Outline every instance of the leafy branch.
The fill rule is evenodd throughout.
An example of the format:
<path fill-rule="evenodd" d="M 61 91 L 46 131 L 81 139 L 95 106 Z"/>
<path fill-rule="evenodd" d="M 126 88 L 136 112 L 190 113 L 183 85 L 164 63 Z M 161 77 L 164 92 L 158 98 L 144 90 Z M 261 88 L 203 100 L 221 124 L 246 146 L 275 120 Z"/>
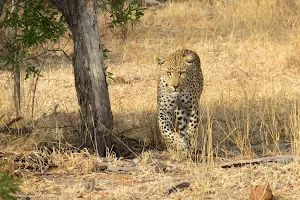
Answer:
<path fill-rule="evenodd" d="M 127 33 L 128 29 L 127 25 L 130 23 L 133 26 L 140 22 L 140 18 L 144 15 L 146 8 L 142 7 L 141 1 L 139 0 L 103 0 L 98 4 L 101 9 L 104 10 L 109 13 L 112 20 L 110 23 L 110 27 L 113 33 L 117 35 L 113 30 L 115 29 L 120 30 L 120 33 L 123 41 L 127 40 Z"/>
<path fill-rule="evenodd" d="M 15 195 L 16 193 L 20 191 L 20 189 L 19 187 L 22 182 L 22 180 L 18 179 L 14 179 L 5 172 L 4 171 L 0 171 L 0 199 L 7 200 L 16 200 L 17 198 Z M 4 164 L 0 164 L 0 166 L 2 165 Z"/>

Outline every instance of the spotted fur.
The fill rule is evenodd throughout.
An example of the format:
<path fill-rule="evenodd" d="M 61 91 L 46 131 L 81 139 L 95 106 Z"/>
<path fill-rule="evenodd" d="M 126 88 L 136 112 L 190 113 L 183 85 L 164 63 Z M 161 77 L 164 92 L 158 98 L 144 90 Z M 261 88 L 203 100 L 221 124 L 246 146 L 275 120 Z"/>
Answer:
<path fill-rule="evenodd" d="M 174 149 L 186 155 L 192 153 L 195 149 L 199 123 L 199 101 L 203 86 L 203 77 L 200 65 L 200 59 L 196 53 L 190 50 L 180 50 L 168 56 L 165 60 L 159 62 L 160 72 L 158 83 L 158 125 L 163 139 L 167 147 Z"/>

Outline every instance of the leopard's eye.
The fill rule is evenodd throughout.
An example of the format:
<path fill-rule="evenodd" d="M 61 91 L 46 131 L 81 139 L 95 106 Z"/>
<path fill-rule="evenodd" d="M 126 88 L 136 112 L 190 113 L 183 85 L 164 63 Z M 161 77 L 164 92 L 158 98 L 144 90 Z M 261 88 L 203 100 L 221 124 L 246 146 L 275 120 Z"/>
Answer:
<path fill-rule="evenodd" d="M 192 64 L 193 62 L 193 60 L 189 59 L 188 59 L 185 61 L 189 64 Z"/>

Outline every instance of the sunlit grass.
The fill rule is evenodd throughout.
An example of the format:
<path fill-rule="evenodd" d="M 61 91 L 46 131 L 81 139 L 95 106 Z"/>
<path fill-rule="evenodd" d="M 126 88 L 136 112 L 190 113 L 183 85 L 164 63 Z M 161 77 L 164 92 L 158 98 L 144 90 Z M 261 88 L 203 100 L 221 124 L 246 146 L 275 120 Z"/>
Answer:
<path fill-rule="evenodd" d="M 155 125 L 156 99 L 156 84 L 158 69 L 155 58 L 166 56 L 178 49 L 187 48 L 195 51 L 199 54 L 204 77 L 204 90 L 200 100 L 201 110 L 201 125 L 199 129 L 198 158 L 209 165 L 190 162 L 183 164 L 171 153 L 166 153 L 170 165 L 178 179 L 187 178 L 192 181 L 191 190 L 170 198 L 186 199 L 189 195 L 195 195 L 193 199 L 205 199 L 205 195 L 229 200 L 232 194 L 220 189 L 226 187 L 237 191 L 237 199 L 243 198 L 246 190 L 243 184 L 248 184 L 253 181 L 252 173 L 260 173 L 259 180 L 268 177 L 273 188 L 284 188 L 289 192 L 288 185 L 297 186 L 296 164 L 281 166 L 284 173 L 268 171 L 268 165 L 257 168 L 243 169 L 238 173 L 232 169 L 225 171 L 215 168 L 220 160 L 225 160 L 285 154 L 300 155 L 299 125 L 300 61 L 299 43 L 300 39 L 299 12 L 299 3 L 293 0 L 241 1 L 190 1 L 169 2 L 161 9 L 148 9 L 140 25 L 131 29 L 126 44 L 109 32 L 101 39 L 110 52 L 106 61 L 107 70 L 113 73 L 118 82 L 112 81 L 109 85 L 110 100 L 114 118 L 114 135 L 122 134 L 142 140 L 146 144 L 151 143 L 157 130 Z M 71 140 L 74 136 L 70 130 L 77 126 L 75 113 L 79 110 L 75 91 L 73 70 L 70 63 L 65 62 L 55 67 L 50 60 L 45 66 L 38 85 L 34 116 L 30 117 L 33 79 L 22 81 L 22 104 L 24 120 L 30 124 L 34 121 L 36 125 L 35 132 L 28 136 L 17 135 L 1 137 L 0 150 L 11 151 L 28 151 L 37 150 L 47 142 L 52 144 L 57 148 L 73 148 L 76 143 Z M 164 159 L 154 151 L 144 150 L 137 162 L 144 171 L 134 177 L 134 183 L 140 183 L 139 191 L 134 191 L 133 183 L 121 187 L 117 190 L 108 187 L 109 194 L 102 192 L 101 197 L 129 199 L 143 190 L 145 197 L 154 197 L 157 191 L 163 191 L 173 177 L 167 175 L 154 173 L 156 162 Z M 78 171 L 84 174 L 91 173 L 92 157 L 82 161 L 83 154 L 65 154 L 54 151 L 53 156 L 60 171 L 71 173 Z M 12 79 L 9 72 L 0 72 L 1 80 L 0 119 L 3 124 L 13 117 L 12 88 Z M 81 191 L 79 185 L 74 184 L 63 194 Z M 120 160 L 111 151 L 107 159 L 118 164 Z M 50 118 L 55 104 L 59 104 L 58 111 L 59 117 Z M 150 188 L 143 181 L 144 177 L 149 177 Z M 300 196 L 293 189 L 294 197 Z M 45 113 L 48 118 L 41 120 Z M 103 18 L 101 28 L 105 27 Z M 29 185 L 24 184 L 29 192 Z M 290 196 L 282 189 L 282 193 Z M 268 175 L 262 175 L 266 170 Z M 61 128 L 67 126 L 71 129 Z"/>

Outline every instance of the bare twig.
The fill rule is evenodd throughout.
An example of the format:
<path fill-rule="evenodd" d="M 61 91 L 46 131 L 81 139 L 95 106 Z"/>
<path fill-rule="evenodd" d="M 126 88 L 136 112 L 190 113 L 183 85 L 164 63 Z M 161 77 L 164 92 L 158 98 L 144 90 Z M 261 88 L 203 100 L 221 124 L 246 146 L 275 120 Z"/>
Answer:
<path fill-rule="evenodd" d="M 72 61 L 73 60 L 69 57 L 71 56 L 67 54 L 64 50 L 60 49 L 51 49 L 46 51 L 51 52 L 61 52 L 66 56 L 68 60 Z"/>
<path fill-rule="evenodd" d="M 22 119 L 22 117 L 18 117 L 13 119 L 4 125 L 7 127 L 11 126 L 13 123 L 14 123 Z"/>
<path fill-rule="evenodd" d="M 171 186 L 166 189 L 165 193 L 168 194 L 172 194 L 170 193 L 175 192 L 179 190 L 180 189 L 186 188 L 190 186 L 190 183 L 188 182 L 181 182 L 181 183 L 174 185 L 176 186 Z"/>
<path fill-rule="evenodd" d="M 240 167 L 248 164 L 258 164 L 271 162 L 280 163 L 288 163 L 295 159 L 295 157 L 291 155 L 283 155 L 281 156 L 265 157 L 254 159 L 249 159 L 236 161 L 225 163 L 220 165 L 222 169 L 223 168 L 236 167 Z"/>
<path fill-rule="evenodd" d="M 42 46 L 43 50 L 41 53 L 40 53 L 36 55 L 22 59 L 22 61 L 33 60 L 34 60 L 43 55 L 47 53 L 52 51 L 56 52 L 60 51 L 64 53 L 63 54 L 67 57 L 68 60 L 73 60 L 69 57 L 71 56 L 69 55 L 62 49 L 51 49 L 56 43 L 56 42 L 49 47 L 51 48 L 43 48 Z M 70 40 L 70 38 L 72 38 L 71 34 L 70 36 L 66 42 L 62 47 L 62 48 L 66 47 Z"/>
<path fill-rule="evenodd" d="M 22 117 L 18 117 L 13 119 L 7 123 L 6 124 L 5 122 L 3 127 L 0 127 L 0 132 L 3 132 L 11 130 L 9 129 L 9 125 L 10 126 L 14 123 L 22 119 Z"/>
<path fill-rule="evenodd" d="M 39 75 L 41 72 L 43 68 L 44 64 L 46 60 L 46 58 L 44 58 L 42 62 L 38 76 L 37 75 L 36 80 L 34 86 L 33 92 L 32 103 L 32 107 L 31 114 L 33 117 L 34 113 L 34 105 L 36 93 L 37 88 L 37 84 L 40 76 Z M 52 44 L 50 49 L 54 47 L 53 46 L 56 44 L 54 43 Z"/>
<path fill-rule="evenodd" d="M 0 118 L 1 120 L 5 115 L 4 113 Z"/>
<path fill-rule="evenodd" d="M 13 119 L 7 123 L 2 127 L 0 127 L 0 132 L 9 132 L 10 134 L 23 133 L 23 134 L 30 133 L 32 132 L 33 128 L 32 126 L 25 126 L 14 128 L 9 128 L 12 124 L 22 119 L 22 117 L 18 117 Z"/>

